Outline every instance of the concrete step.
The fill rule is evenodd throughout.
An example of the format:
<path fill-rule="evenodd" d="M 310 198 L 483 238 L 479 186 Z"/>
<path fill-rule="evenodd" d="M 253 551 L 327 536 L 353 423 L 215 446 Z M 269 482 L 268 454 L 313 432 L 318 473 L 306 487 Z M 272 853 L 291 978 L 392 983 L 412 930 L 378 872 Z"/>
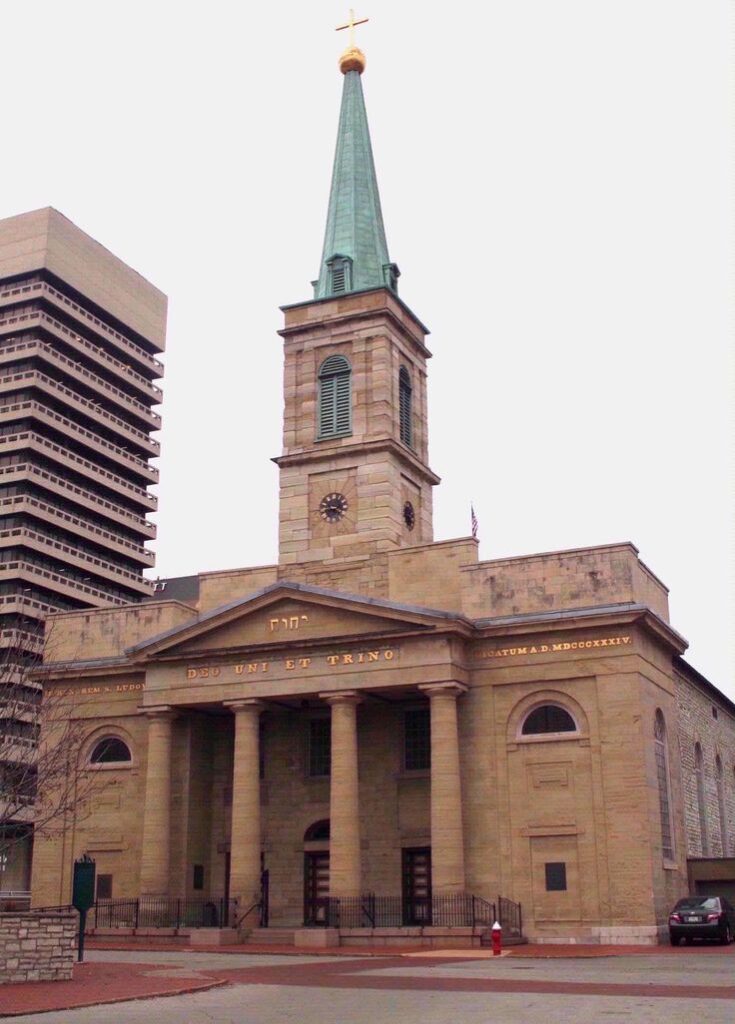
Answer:
<path fill-rule="evenodd" d="M 257 927 L 248 935 L 247 940 L 250 943 L 284 945 L 294 945 L 294 936 L 295 928 L 281 927 L 269 927 L 265 928 Z"/>

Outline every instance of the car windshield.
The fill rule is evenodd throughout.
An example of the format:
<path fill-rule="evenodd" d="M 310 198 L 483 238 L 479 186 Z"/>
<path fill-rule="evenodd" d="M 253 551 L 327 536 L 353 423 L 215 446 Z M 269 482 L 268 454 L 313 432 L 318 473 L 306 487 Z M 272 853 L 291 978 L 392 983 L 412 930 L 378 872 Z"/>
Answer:
<path fill-rule="evenodd" d="M 680 900 L 677 904 L 675 909 L 680 910 L 698 910 L 707 911 L 720 909 L 719 902 L 719 898 L 715 897 L 691 897 Z"/>

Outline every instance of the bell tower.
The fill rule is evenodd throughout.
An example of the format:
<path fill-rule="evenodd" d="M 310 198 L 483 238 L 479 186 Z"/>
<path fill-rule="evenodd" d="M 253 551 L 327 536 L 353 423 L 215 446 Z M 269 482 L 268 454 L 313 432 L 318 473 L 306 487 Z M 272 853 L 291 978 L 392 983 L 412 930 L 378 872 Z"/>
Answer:
<path fill-rule="evenodd" d="M 397 295 L 398 267 L 389 259 L 361 83 L 366 57 L 352 44 L 339 59 L 344 83 L 322 259 L 312 300 L 284 308 L 284 423 L 282 456 L 274 460 L 280 468 L 279 557 L 280 565 L 319 560 L 347 560 L 432 541 L 432 487 L 440 481 L 428 466 L 426 363 L 431 354 L 424 343 L 428 331 Z"/>

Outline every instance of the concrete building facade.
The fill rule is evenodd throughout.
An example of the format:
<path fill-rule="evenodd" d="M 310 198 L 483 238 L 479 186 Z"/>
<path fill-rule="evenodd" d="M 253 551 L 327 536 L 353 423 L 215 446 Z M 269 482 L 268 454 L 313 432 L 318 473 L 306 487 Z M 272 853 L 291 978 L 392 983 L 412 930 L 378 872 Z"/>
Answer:
<path fill-rule="evenodd" d="M 0 660 L 0 800 L 3 780 L 37 742 L 39 690 L 27 680 L 28 669 L 39 657 L 44 644 L 52 657 L 53 631 L 44 632 L 44 620 L 50 613 L 89 607 L 121 606 L 152 594 L 152 584 L 141 575 L 154 564 L 154 554 L 145 545 L 156 533 L 146 515 L 157 507 L 149 488 L 159 477 L 151 461 L 160 450 L 153 433 L 160 428 L 161 417 L 154 409 L 163 396 L 155 381 L 164 374 L 157 356 L 165 346 L 166 296 L 52 208 L 0 220 Z M 0 877 L 0 891 L 28 889 L 30 845 L 14 843 Z M 16 825 L 24 833 L 32 816 L 29 808 Z"/>

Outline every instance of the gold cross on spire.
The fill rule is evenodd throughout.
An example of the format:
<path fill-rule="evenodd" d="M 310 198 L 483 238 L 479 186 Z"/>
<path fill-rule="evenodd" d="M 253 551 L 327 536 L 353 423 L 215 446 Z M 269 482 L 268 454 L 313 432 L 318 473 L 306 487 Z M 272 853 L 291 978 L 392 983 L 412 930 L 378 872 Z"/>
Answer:
<path fill-rule="evenodd" d="M 345 24 L 337 27 L 336 31 L 348 29 L 350 33 L 349 38 L 349 47 L 352 48 L 355 46 L 354 35 L 354 26 L 366 23 L 370 19 L 366 18 L 355 20 L 354 10 L 350 9 L 350 14 L 349 21 Z"/>

